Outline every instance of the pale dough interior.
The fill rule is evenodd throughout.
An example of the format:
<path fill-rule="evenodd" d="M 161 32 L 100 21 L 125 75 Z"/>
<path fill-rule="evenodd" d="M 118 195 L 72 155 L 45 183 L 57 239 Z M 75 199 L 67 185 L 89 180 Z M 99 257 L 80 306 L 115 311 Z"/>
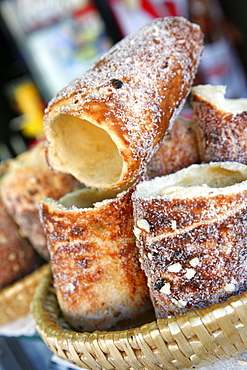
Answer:
<path fill-rule="evenodd" d="M 203 85 L 194 86 L 192 90 L 194 94 L 199 96 L 203 100 L 207 101 L 221 111 L 230 113 L 235 114 L 240 113 L 247 110 L 247 98 L 230 99 L 226 99 L 225 96 L 226 90 L 226 86 L 220 85 L 214 85 L 207 84 Z"/>
<path fill-rule="evenodd" d="M 114 198 L 115 198 L 120 191 L 120 189 L 116 190 L 105 190 L 91 189 L 85 188 L 66 194 L 66 195 L 59 199 L 59 203 L 62 205 L 66 208 L 93 208 L 98 205 L 102 205 L 103 201 L 107 202 L 107 200 Z"/>
<path fill-rule="evenodd" d="M 123 159 L 119 153 L 116 145 L 108 133 L 101 128 L 87 121 L 70 115 L 60 114 L 53 119 L 52 128 L 52 138 L 53 142 L 49 152 L 51 165 L 58 171 L 71 174 L 80 181 L 92 187 L 94 183 L 101 187 L 106 187 L 117 182 L 121 175 L 123 166 Z"/>
<path fill-rule="evenodd" d="M 228 194 L 240 191 L 243 189 L 247 190 L 247 167 L 246 165 L 234 162 L 220 162 L 201 165 L 192 165 L 187 168 L 170 175 L 162 177 L 158 177 L 150 181 L 146 181 L 138 185 L 137 186 L 137 195 L 142 198 L 155 197 L 159 196 L 171 199 L 193 198 L 200 196 L 213 196 L 223 194 Z"/>

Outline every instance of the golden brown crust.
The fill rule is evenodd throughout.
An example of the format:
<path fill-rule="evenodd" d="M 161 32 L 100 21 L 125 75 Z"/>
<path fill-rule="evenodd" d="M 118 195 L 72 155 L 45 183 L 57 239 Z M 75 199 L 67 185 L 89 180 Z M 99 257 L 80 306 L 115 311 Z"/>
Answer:
<path fill-rule="evenodd" d="M 127 37 L 117 44 L 97 62 L 82 76 L 74 81 L 65 88 L 49 103 L 44 119 L 45 133 L 48 141 L 47 158 L 51 167 L 58 171 L 70 173 L 89 187 L 102 188 L 117 188 L 137 178 L 148 162 L 164 137 L 167 128 L 179 113 L 191 88 L 201 55 L 203 42 L 202 33 L 198 25 L 191 24 L 187 19 L 176 17 L 166 17 L 157 19 L 146 25 L 137 32 Z"/>
<path fill-rule="evenodd" d="M 142 266 L 147 276 L 149 287 L 157 318 L 180 314 L 210 305 L 225 300 L 231 295 L 235 295 L 247 289 L 246 247 L 247 237 L 246 227 L 247 209 L 246 203 L 247 191 L 247 166 L 236 163 L 225 162 L 217 164 L 193 165 L 172 175 L 141 184 L 140 189 L 138 186 L 133 198 L 135 219 L 135 228 L 142 259 Z"/>
<path fill-rule="evenodd" d="M 192 164 L 199 163 L 200 161 L 196 137 L 194 127 L 194 122 L 188 119 L 181 117 L 177 117 L 172 126 L 168 129 L 164 139 L 161 144 L 159 148 L 150 161 L 147 166 L 149 178 L 153 178 L 157 176 L 163 176 L 168 174 L 173 173 Z"/>
<path fill-rule="evenodd" d="M 204 162 L 219 161 L 235 161 L 243 163 L 247 163 L 247 99 L 224 99 L 225 90 L 225 86 L 200 85 L 193 88 L 191 96 L 194 115 L 196 126 L 196 131 L 201 160 Z M 232 103 L 238 103 L 240 109 L 236 110 L 231 109 Z"/>
<path fill-rule="evenodd" d="M 3 204 L 1 198 L 0 199 L 0 270 L 0 289 L 12 283 L 31 272 L 39 266 L 39 260 L 33 248 L 29 242 L 25 238 L 21 237 L 19 230 L 17 226 L 11 217 L 5 209 Z"/>
<path fill-rule="evenodd" d="M 79 331 L 106 330 L 126 320 L 129 325 L 141 320 L 145 321 L 145 314 L 150 313 L 152 306 L 150 300 L 145 276 L 138 261 L 139 256 L 133 233 L 133 214 L 130 191 L 126 191 L 118 198 L 101 201 L 93 208 L 66 207 L 50 199 L 41 202 L 41 218 L 47 237 L 51 259 L 51 263 L 59 304 L 68 322 Z M 93 190 L 83 189 L 79 197 L 87 200 Z M 93 193 L 98 193 L 95 189 Z"/>
<path fill-rule="evenodd" d="M 51 171 L 46 163 L 44 151 L 44 142 L 40 142 L 38 145 L 14 159 L 9 160 L 6 165 L 7 169 L 1 179 L 1 183 L 0 192 L 5 206 L 8 212 L 19 226 L 23 235 L 28 238 L 32 245 L 42 257 L 48 260 L 49 256 L 46 244 L 46 239 L 41 224 L 40 224 L 38 211 L 39 203 L 42 199 L 48 196 L 58 199 L 67 192 L 71 191 L 79 186 L 78 181 L 68 175 L 57 174 Z"/>

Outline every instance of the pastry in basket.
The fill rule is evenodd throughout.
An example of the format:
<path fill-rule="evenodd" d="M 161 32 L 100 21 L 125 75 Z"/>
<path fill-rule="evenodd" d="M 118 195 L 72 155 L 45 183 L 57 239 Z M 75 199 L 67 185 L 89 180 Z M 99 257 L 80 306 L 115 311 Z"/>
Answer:
<path fill-rule="evenodd" d="M 196 125 L 196 131 L 201 160 L 205 162 L 216 161 L 235 161 L 247 164 L 247 99 L 242 98 L 236 99 L 225 99 L 226 87 L 221 85 L 214 86 L 208 84 L 206 85 L 200 85 L 193 87 L 191 95 L 193 109 Z"/>
<path fill-rule="evenodd" d="M 202 32 L 198 26 L 181 17 L 166 17 L 153 20 L 135 33 L 128 36 L 115 45 L 79 78 L 73 81 L 53 98 L 46 110 L 44 118 L 44 127 L 47 140 L 47 159 L 50 166 L 57 171 L 71 174 L 88 187 L 106 189 L 117 188 L 137 178 L 140 174 L 162 141 L 169 125 L 179 113 L 191 88 L 201 56 L 203 44 Z"/>
<path fill-rule="evenodd" d="M 28 240 L 22 237 L 19 232 L 19 228 L 8 213 L 4 207 L 1 197 L 0 198 L 0 270 L 0 290 L 28 274 L 40 266 L 40 261 L 36 253 L 31 245 Z"/>
<path fill-rule="evenodd" d="M 215 303 L 226 300 L 229 296 L 239 294 L 247 289 L 247 169 L 246 165 L 235 162 L 217 162 L 208 164 L 194 164 L 173 174 L 140 183 L 133 195 L 133 200 L 135 227 L 135 233 L 142 260 L 142 267 L 146 274 L 151 295 L 157 318 L 162 318 L 209 306 Z"/>
<path fill-rule="evenodd" d="M 40 223 L 38 211 L 39 203 L 44 197 L 50 196 L 57 199 L 66 193 L 79 187 L 78 181 L 69 175 L 61 174 L 57 174 L 50 170 L 45 159 L 44 148 L 44 142 L 42 141 L 36 145 L 36 146 L 15 158 L 3 163 L 3 175 L 1 179 L 0 193 L 6 209 L 20 228 L 23 236 L 27 237 L 35 249 L 44 259 L 48 260 L 49 256 L 46 244 L 46 241 L 43 229 Z"/>
<path fill-rule="evenodd" d="M 147 170 L 149 178 L 153 178 L 157 176 L 161 176 L 173 173 L 192 164 L 199 163 L 200 159 L 193 121 L 179 116 L 174 122 L 172 126 L 168 129 L 164 139 L 159 148 L 150 161 L 147 166 Z"/>
<path fill-rule="evenodd" d="M 119 194 L 114 190 L 105 191 L 86 188 L 66 195 L 58 201 L 47 199 L 42 201 L 40 210 L 41 220 L 47 237 L 52 269 L 58 301 L 61 309 L 68 323 L 78 331 L 106 330 L 115 326 L 119 327 L 133 325 L 146 322 L 153 312 L 146 281 L 146 277 L 139 264 L 139 253 L 135 243 L 133 231 L 133 209 L 131 199 L 132 188 Z"/>

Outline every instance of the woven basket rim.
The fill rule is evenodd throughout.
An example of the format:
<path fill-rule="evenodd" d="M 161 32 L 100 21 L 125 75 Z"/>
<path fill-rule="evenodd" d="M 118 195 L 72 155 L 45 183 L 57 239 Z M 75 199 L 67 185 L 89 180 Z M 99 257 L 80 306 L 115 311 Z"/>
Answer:
<path fill-rule="evenodd" d="M 173 369 L 196 368 L 198 364 L 204 366 L 226 358 L 231 358 L 245 351 L 247 347 L 247 292 L 231 297 L 225 302 L 215 304 L 210 307 L 200 309 L 181 315 L 153 321 L 138 327 L 125 330 L 113 331 L 78 332 L 69 327 L 61 327 L 57 321 L 58 317 L 53 308 L 58 304 L 56 298 L 55 289 L 52 284 L 52 273 L 49 265 L 35 293 L 31 311 L 38 331 L 41 337 L 52 351 L 59 357 L 81 367 L 92 369 L 157 369 Z M 52 297 L 49 310 L 44 304 L 48 294 Z M 127 359 L 126 353 L 133 355 L 132 359 Z M 124 360 L 129 366 L 122 365 Z M 116 364 L 117 358 L 121 365 Z"/>
<path fill-rule="evenodd" d="M 49 267 L 50 266 L 48 262 L 37 269 L 28 274 L 15 282 L 7 286 L 0 290 L 0 301 L 3 296 L 7 295 L 7 291 L 9 295 L 13 292 L 18 289 L 21 289 L 27 285 L 32 285 L 32 283 L 38 276 L 42 277 L 44 272 L 45 273 Z"/>
<path fill-rule="evenodd" d="M 29 307 L 33 297 L 36 288 L 43 276 L 47 269 L 50 264 L 46 263 L 45 264 L 13 283 L 7 286 L 0 290 L 0 325 L 5 324 L 13 320 L 26 316 L 30 311 Z"/>

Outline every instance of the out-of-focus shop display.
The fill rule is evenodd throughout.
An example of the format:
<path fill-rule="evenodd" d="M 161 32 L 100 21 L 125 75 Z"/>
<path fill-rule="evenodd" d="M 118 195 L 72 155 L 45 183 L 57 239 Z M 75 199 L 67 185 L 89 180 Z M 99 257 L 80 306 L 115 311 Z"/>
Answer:
<path fill-rule="evenodd" d="M 228 86 L 227 93 L 228 98 L 247 97 L 247 88 L 245 71 L 237 51 L 233 31 L 230 27 L 223 11 L 221 4 L 218 0 L 174 0 L 170 1 L 162 0 L 108 0 L 115 15 L 122 33 L 125 36 L 135 30 L 148 21 L 156 17 L 173 16 L 183 16 L 200 25 L 205 35 L 205 41 L 204 50 L 198 75 L 197 83 L 208 83 L 216 85 L 224 84 Z M 241 7 L 239 11 L 241 14 Z"/>
<path fill-rule="evenodd" d="M 43 1 L 21 0 L 11 1 L 5 0 L 1 2 L 1 9 L 3 18 L 14 39 L 23 54 L 23 56 L 34 75 L 37 83 L 44 97 L 47 101 L 51 99 L 56 92 L 63 87 L 71 80 L 75 78 L 90 66 L 97 57 L 108 49 L 112 44 L 111 38 L 107 35 L 105 25 L 97 8 L 91 0 L 76 0 L 67 2 L 58 0 L 52 1 Z"/>
<path fill-rule="evenodd" d="M 61 89 L 91 66 L 93 62 L 115 42 L 121 38 L 120 34 L 114 25 L 108 8 L 100 9 L 92 0 L 75 0 L 69 1 L 57 0 L 51 1 L 41 0 L 37 1 L 31 0 L 0 0 L 1 9 L 1 30 L 10 44 L 14 54 L 15 64 L 19 64 L 16 72 L 11 71 L 10 76 L 1 80 L 1 88 L 2 94 L 9 104 L 14 114 L 8 122 L 2 122 L 11 138 L 11 152 L 5 144 L 0 145 L 0 159 L 5 159 L 12 155 L 16 155 L 23 151 L 29 143 L 41 138 L 43 133 L 42 124 L 43 111 L 49 100 Z"/>
<path fill-rule="evenodd" d="M 11 122 L 11 130 L 20 130 L 22 135 L 29 140 L 42 136 L 42 116 L 43 110 L 48 101 L 61 89 L 91 66 L 93 62 L 113 44 L 128 34 L 134 31 L 153 18 L 168 16 L 184 16 L 199 24 L 205 34 L 205 47 L 196 83 L 222 84 L 227 86 L 226 96 L 230 98 L 247 96 L 246 73 L 236 47 L 236 38 L 223 11 L 220 0 L 73 0 L 69 1 L 57 0 L 52 1 L 42 0 L 0 0 L 1 21 L 8 37 L 19 52 L 26 70 L 24 77 L 13 80 L 7 81 L 4 91 L 18 117 Z M 29 102 L 26 107 L 27 97 Z"/>
<path fill-rule="evenodd" d="M 215 85 L 227 85 L 227 98 L 247 97 L 247 85 L 244 46 L 247 36 L 244 32 L 247 4 L 246 0 L 233 1 L 221 0 L 54 0 L 0 0 L 0 46 L 4 58 L 0 58 L 0 161 L 16 156 L 44 139 L 43 128 L 43 114 L 48 102 L 58 91 L 87 70 L 95 60 L 119 40 L 136 30 L 154 18 L 170 16 L 183 16 L 200 25 L 205 35 L 204 50 L 199 70 L 194 84 L 209 83 Z M 12 319 L 2 325 L 0 319 L 0 370 L 19 369 L 29 369 L 42 370 L 55 369 L 65 370 L 73 367 L 52 355 L 38 335 L 30 314 L 18 323 Z M 191 114 L 188 98 L 184 113 Z M 234 23 L 231 18 L 231 7 L 234 7 Z M 17 318 L 21 311 L 19 295 Z M 241 20 L 242 27 L 238 27 L 238 15 Z M 36 189 L 28 195 L 35 195 Z M 35 165 L 35 173 L 39 173 L 37 169 Z M 22 287 L 20 293 L 24 297 Z"/>
<path fill-rule="evenodd" d="M 204 46 L 204 50 L 200 66 L 199 75 L 199 83 L 208 83 L 214 85 L 227 85 L 227 96 L 231 98 L 243 97 L 247 97 L 247 89 L 245 72 L 237 51 L 233 34 L 223 13 L 220 3 L 216 0 L 188 0 L 189 10 L 189 18 L 194 22 L 200 25 L 205 35 Z"/>

